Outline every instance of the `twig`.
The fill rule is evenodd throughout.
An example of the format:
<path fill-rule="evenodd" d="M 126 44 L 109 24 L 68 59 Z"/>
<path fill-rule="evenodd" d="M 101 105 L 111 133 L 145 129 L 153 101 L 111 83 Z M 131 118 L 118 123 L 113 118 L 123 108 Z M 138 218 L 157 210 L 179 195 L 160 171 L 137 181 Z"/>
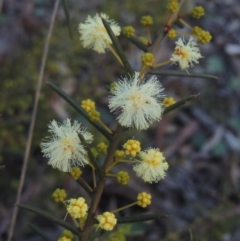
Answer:
<path fill-rule="evenodd" d="M 54 23 L 56 16 L 60 0 L 56 0 L 51 18 L 51 20 L 49 28 L 46 39 L 43 53 L 42 57 L 41 64 L 36 92 L 35 91 L 35 96 L 33 109 L 29 131 L 26 148 L 25 150 L 23 164 L 20 179 L 20 181 L 17 192 L 16 203 L 17 205 L 20 201 L 26 174 L 27 166 L 29 158 L 32 141 L 34 127 L 35 125 L 37 111 L 39 100 L 41 88 L 43 80 L 44 73 L 49 46 L 50 40 L 52 34 Z M 18 207 L 15 205 L 14 208 L 8 235 L 8 237 L 7 241 L 11 241 L 12 239 L 13 234 L 15 226 L 17 216 L 18 212 Z"/>

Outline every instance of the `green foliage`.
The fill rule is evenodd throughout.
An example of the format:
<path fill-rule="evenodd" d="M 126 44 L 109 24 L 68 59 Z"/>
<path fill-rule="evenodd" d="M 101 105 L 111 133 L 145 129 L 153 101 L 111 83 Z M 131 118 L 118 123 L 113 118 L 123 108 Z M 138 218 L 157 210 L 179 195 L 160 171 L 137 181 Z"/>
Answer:
<path fill-rule="evenodd" d="M 51 221 L 61 226 L 77 235 L 81 235 L 80 234 L 77 228 L 69 224 L 69 223 L 57 218 L 45 211 L 38 208 L 33 207 L 29 205 L 27 205 L 19 204 L 18 207 L 29 211 L 34 213 Z"/>

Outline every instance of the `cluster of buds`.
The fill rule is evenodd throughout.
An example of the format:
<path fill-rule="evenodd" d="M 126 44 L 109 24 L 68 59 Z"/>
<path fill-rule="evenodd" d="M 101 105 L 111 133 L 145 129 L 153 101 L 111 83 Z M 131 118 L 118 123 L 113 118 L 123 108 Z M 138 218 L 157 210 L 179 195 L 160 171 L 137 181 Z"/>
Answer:
<path fill-rule="evenodd" d="M 205 12 L 204 8 L 201 6 L 197 6 L 193 8 L 191 12 L 187 14 L 188 13 L 180 14 L 179 11 L 179 4 L 178 0 L 168 0 L 168 3 L 167 8 L 171 14 L 177 14 L 177 18 L 176 19 L 182 24 L 189 29 L 190 29 L 190 34 L 191 35 L 197 38 L 198 42 L 202 44 L 205 44 L 210 42 L 212 38 L 211 34 L 207 31 L 197 26 L 193 27 L 190 26 L 190 24 L 185 22 L 186 21 L 182 19 L 182 16 L 186 16 L 189 15 L 194 18 L 198 19 L 204 16 Z M 171 21 L 168 22 L 168 27 L 166 28 L 168 37 L 172 39 L 176 38 L 178 33 L 184 35 L 188 36 L 189 34 L 189 33 L 185 33 L 182 31 L 177 31 L 179 30 L 173 28 L 172 25 L 175 24 Z M 170 20 L 172 20 L 172 17 L 170 17 Z"/>
<path fill-rule="evenodd" d="M 100 173 L 99 179 L 103 188 L 106 177 L 110 176 L 115 178 L 119 184 L 125 185 L 129 183 L 130 177 L 129 173 L 125 171 L 120 171 L 113 173 L 109 173 L 115 165 L 122 162 L 133 163 L 133 170 L 138 177 L 142 178 L 144 182 L 150 183 L 154 183 L 158 182 L 164 178 L 169 167 L 168 163 L 165 159 L 164 154 L 157 148 L 149 148 L 145 150 L 141 150 L 141 145 L 140 141 L 133 139 L 127 140 L 122 146 L 122 150 L 116 150 L 116 144 L 113 149 L 104 142 L 100 142 L 94 148 L 87 148 L 93 141 L 93 135 L 87 131 L 75 120 L 72 124 L 70 119 L 66 119 L 62 125 L 53 120 L 49 125 L 49 130 L 52 138 L 42 142 L 41 147 L 45 157 L 49 158 L 49 164 L 53 167 L 65 172 L 69 172 L 73 179 L 83 183 L 91 192 L 90 197 L 98 187 L 96 181 L 95 171 L 101 168 L 101 164 L 97 163 L 94 167 L 94 161 L 90 162 L 90 159 L 98 158 L 98 154 L 107 155 L 104 163 L 102 173 Z M 181 32 L 173 28 L 174 21 L 178 21 L 192 30 L 188 42 L 181 38 L 176 41 L 176 45 L 172 54 L 167 61 L 160 63 L 155 63 L 155 57 L 150 48 L 141 57 L 142 67 L 139 72 L 130 72 L 130 73 L 111 85 L 109 97 L 109 111 L 116 114 L 119 125 L 125 128 L 134 128 L 137 130 L 145 130 L 149 128 L 152 123 L 161 119 L 165 108 L 175 104 L 175 100 L 171 97 L 165 97 L 162 86 L 156 76 L 154 75 L 147 79 L 145 74 L 150 69 L 157 68 L 170 63 L 177 63 L 182 70 L 186 70 L 199 62 L 199 59 L 203 58 L 197 45 L 195 38 L 202 44 L 208 43 L 212 37 L 210 33 L 197 26 L 192 27 L 182 19 L 180 12 L 181 5 L 178 0 L 168 0 L 167 9 L 171 14 L 167 22 L 165 32 L 169 39 L 174 39 Z M 94 217 L 98 223 L 97 227 L 107 231 L 112 231 L 118 221 L 115 213 L 131 206 L 136 205 L 145 208 L 149 206 L 152 198 L 150 194 L 143 192 L 138 194 L 135 202 L 111 212 L 107 211 L 98 216 L 93 212 L 88 215 L 88 205 L 86 200 L 82 197 L 66 200 L 67 195 L 65 190 L 57 188 L 52 195 L 54 201 L 63 203 L 66 207 L 67 212 L 83 232 L 86 219 Z M 79 24 L 80 39 L 84 48 L 90 48 L 99 53 L 104 53 L 108 50 L 112 51 L 121 64 L 124 63 L 117 54 L 111 45 L 115 38 L 110 38 L 107 30 L 103 23 L 106 21 L 111 29 L 116 38 L 120 35 L 121 29 L 116 22 L 112 20 L 105 14 L 97 14 L 93 17 L 88 16 L 86 22 Z M 81 102 L 82 109 L 85 110 L 91 123 L 95 120 L 94 126 L 100 124 L 110 136 L 109 140 L 114 141 L 114 134 L 118 132 L 113 132 L 100 120 L 100 113 L 96 109 L 96 105 L 94 101 L 90 99 L 86 99 Z M 151 43 L 151 36 L 149 29 L 153 24 L 153 18 L 148 15 L 142 17 L 140 23 L 149 36 L 145 39 L 135 36 L 135 29 L 131 26 L 123 27 L 122 34 L 128 38 L 136 38 L 147 45 Z M 94 188 L 92 188 L 83 180 L 81 166 L 90 165 L 93 171 Z M 195 18 L 200 19 L 205 12 L 202 6 L 196 6 L 189 15 Z M 57 241 L 72 241 L 74 235 L 69 231 L 64 231 Z M 91 209 L 95 205 L 91 205 Z"/>

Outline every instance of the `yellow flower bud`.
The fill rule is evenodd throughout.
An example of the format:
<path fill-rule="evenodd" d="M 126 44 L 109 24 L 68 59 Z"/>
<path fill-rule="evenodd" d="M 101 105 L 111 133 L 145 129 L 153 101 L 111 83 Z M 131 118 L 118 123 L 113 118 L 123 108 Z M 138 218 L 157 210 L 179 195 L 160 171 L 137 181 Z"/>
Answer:
<path fill-rule="evenodd" d="M 66 191 L 63 189 L 58 188 L 53 192 L 52 196 L 55 202 L 62 202 L 66 199 L 67 195 Z"/>
<path fill-rule="evenodd" d="M 131 26 L 127 26 L 123 28 L 122 32 L 124 36 L 128 38 L 134 36 L 135 32 L 135 29 Z"/>
<path fill-rule="evenodd" d="M 123 147 L 125 150 L 126 155 L 132 155 L 130 156 L 135 157 L 137 153 L 141 151 L 140 142 L 136 140 L 130 139 L 132 140 L 128 140 L 123 146 Z"/>
<path fill-rule="evenodd" d="M 144 208 L 151 204 L 151 195 L 146 193 L 147 192 L 141 192 L 143 193 L 139 193 L 137 197 L 137 205 L 138 205 Z"/>
<path fill-rule="evenodd" d="M 126 154 L 125 153 L 123 150 L 116 150 L 114 155 L 116 159 L 120 159 L 124 158 Z"/>
<path fill-rule="evenodd" d="M 81 218 L 85 216 L 87 212 L 88 208 L 88 205 L 86 203 L 84 198 L 81 197 L 77 199 L 70 199 L 67 208 L 68 213 L 74 218 Z"/>
<path fill-rule="evenodd" d="M 125 185 L 129 182 L 130 178 L 129 174 L 127 172 L 121 171 L 117 173 L 117 179 L 118 183 Z"/>
<path fill-rule="evenodd" d="M 81 107 L 87 112 L 92 111 L 90 110 L 95 110 L 96 106 L 95 108 L 95 102 L 90 99 L 86 99 L 88 100 L 83 100 L 81 103 Z"/>
<path fill-rule="evenodd" d="M 57 240 L 59 241 L 61 237 L 62 238 L 65 237 L 65 239 L 62 239 L 62 241 L 67 240 L 72 240 L 74 236 L 72 232 L 68 230 L 64 230 L 59 239 Z"/>
<path fill-rule="evenodd" d="M 141 57 L 142 64 L 149 67 L 153 66 L 155 59 L 153 54 L 151 53 L 144 53 Z"/>
<path fill-rule="evenodd" d="M 82 172 L 80 168 L 78 167 L 73 167 L 71 170 L 70 175 L 74 178 L 72 179 L 77 180 L 82 174 Z"/>
<path fill-rule="evenodd" d="M 99 215 L 98 214 L 97 219 L 99 222 L 99 227 L 107 231 L 111 231 L 113 229 L 117 222 L 117 219 L 116 219 L 114 214 L 110 212 L 105 212 L 101 215 Z"/>
<path fill-rule="evenodd" d="M 171 97 L 167 97 L 163 99 L 163 103 L 164 107 L 165 108 L 175 103 L 176 103 L 174 99 Z"/>
<path fill-rule="evenodd" d="M 196 6 L 192 11 L 191 15 L 193 18 L 197 18 L 198 19 L 202 17 L 203 15 L 204 17 L 205 12 L 204 8 L 201 6 Z"/>
<path fill-rule="evenodd" d="M 176 30 L 172 29 L 170 29 L 168 33 L 168 37 L 171 39 L 173 39 L 177 37 L 177 33 Z"/>
<path fill-rule="evenodd" d="M 208 31 L 204 30 L 197 26 L 196 26 L 192 28 L 192 34 L 197 37 L 198 41 L 202 44 L 205 44 L 211 41 L 212 37 L 210 33 Z"/>
<path fill-rule="evenodd" d="M 168 3 L 167 8 L 170 13 L 174 13 L 178 11 L 179 9 L 179 4 L 178 0 L 168 0 Z"/>
<path fill-rule="evenodd" d="M 107 144 L 103 143 L 105 142 L 100 142 L 97 146 L 97 151 L 100 153 L 106 154 L 107 152 L 107 148 L 108 148 Z"/>
<path fill-rule="evenodd" d="M 89 111 L 88 114 L 90 118 L 91 121 L 99 121 L 100 119 L 100 112 L 96 111 L 98 110 L 93 109 Z"/>
<path fill-rule="evenodd" d="M 143 27 L 147 27 L 153 25 L 153 20 L 151 16 L 147 15 L 148 16 L 142 16 L 141 21 L 140 22 Z"/>

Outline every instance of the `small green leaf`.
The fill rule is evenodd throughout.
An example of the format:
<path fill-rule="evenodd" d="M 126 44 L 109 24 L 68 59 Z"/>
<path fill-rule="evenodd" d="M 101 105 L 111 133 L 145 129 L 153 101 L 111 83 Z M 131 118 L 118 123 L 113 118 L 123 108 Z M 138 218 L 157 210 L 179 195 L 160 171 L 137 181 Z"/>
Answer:
<path fill-rule="evenodd" d="M 154 53 L 155 53 L 159 46 L 163 40 L 167 33 L 166 31 L 160 31 L 158 36 L 152 45 L 149 49 L 149 52 Z"/>
<path fill-rule="evenodd" d="M 20 208 L 27 210 L 45 218 L 69 230 L 78 236 L 80 236 L 81 235 L 77 228 L 62 220 L 55 217 L 47 212 L 35 207 L 33 207 L 29 205 L 21 204 L 16 205 Z"/>
<path fill-rule="evenodd" d="M 126 223 L 143 222 L 145 221 L 154 220 L 158 219 L 163 218 L 169 217 L 169 215 L 163 215 L 151 214 L 148 214 L 144 215 L 139 215 L 124 217 L 120 217 L 117 219 L 119 224 Z"/>
<path fill-rule="evenodd" d="M 160 75 L 178 76 L 182 76 L 192 78 L 199 78 L 214 79 L 218 79 L 218 77 L 211 75 L 207 74 L 193 73 L 189 72 L 189 73 L 181 71 L 165 70 L 161 70 L 157 71 L 150 71 L 149 74 Z"/>
<path fill-rule="evenodd" d="M 87 150 L 90 161 L 94 167 L 99 176 L 102 177 L 103 175 L 103 174 L 93 154 L 92 153 L 92 152 L 89 147 L 84 138 L 79 132 L 78 135 L 81 141 L 81 144 L 82 142 L 84 146 Z"/>
<path fill-rule="evenodd" d="M 127 38 L 130 42 L 137 46 L 138 48 L 145 52 L 148 52 L 148 48 L 145 44 L 140 41 L 135 37 L 130 37 L 128 38 Z"/>
<path fill-rule="evenodd" d="M 109 36 L 111 39 L 116 51 L 122 62 L 128 73 L 132 75 L 134 74 L 134 72 L 131 67 L 121 47 L 111 28 L 108 23 L 106 19 L 102 18 L 102 21 L 105 27 L 107 32 L 108 32 Z"/>
<path fill-rule="evenodd" d="M 193 237 L 191 229 L 189 228 L 190 241 L 193 241 Z"/>
<path fill-rule="evenodd" d="M 63 8 L 64 8 L 64 12 L 66 17 L 68 29 L 69 34 L 71 39 L 73 39 L 73 37 L 71 27 L 69 13 L 68 5 L 66 1 L 68 0 L 62 0 Z"/>
<path fill-rule="evenodd" d="M 199 96 L 199 94 L 195 95 L 192 95 L 183 99 L 179 101 L 174 104 L 173 104 L 168 107 L 166 107 L 163 113 L 163 115 L 165 115 L 170 112 L 174 110 L 179 108 L 184 105 L 188 102 L 195 98 Z"/>
<path fill-rule="evenodd" d="M 37 227 L 35 225 L 29 224 L 27 225 L 36 233 L 40 236 L 46 241 L 54 241 L 51 239 Z"/>
<path fill-rule="evenodd" d="M 101 133 L 109 140 L 111 139 L 111 135 L 101 126 L 96 122 L 90 120 L 89 116 L 87 114 L 75 101 L 62 90 L 52 83 L 51 82 L 47 82 L 48 85 L 56 92 L 67 102 L 82 116 L 86 119 Z"/>

